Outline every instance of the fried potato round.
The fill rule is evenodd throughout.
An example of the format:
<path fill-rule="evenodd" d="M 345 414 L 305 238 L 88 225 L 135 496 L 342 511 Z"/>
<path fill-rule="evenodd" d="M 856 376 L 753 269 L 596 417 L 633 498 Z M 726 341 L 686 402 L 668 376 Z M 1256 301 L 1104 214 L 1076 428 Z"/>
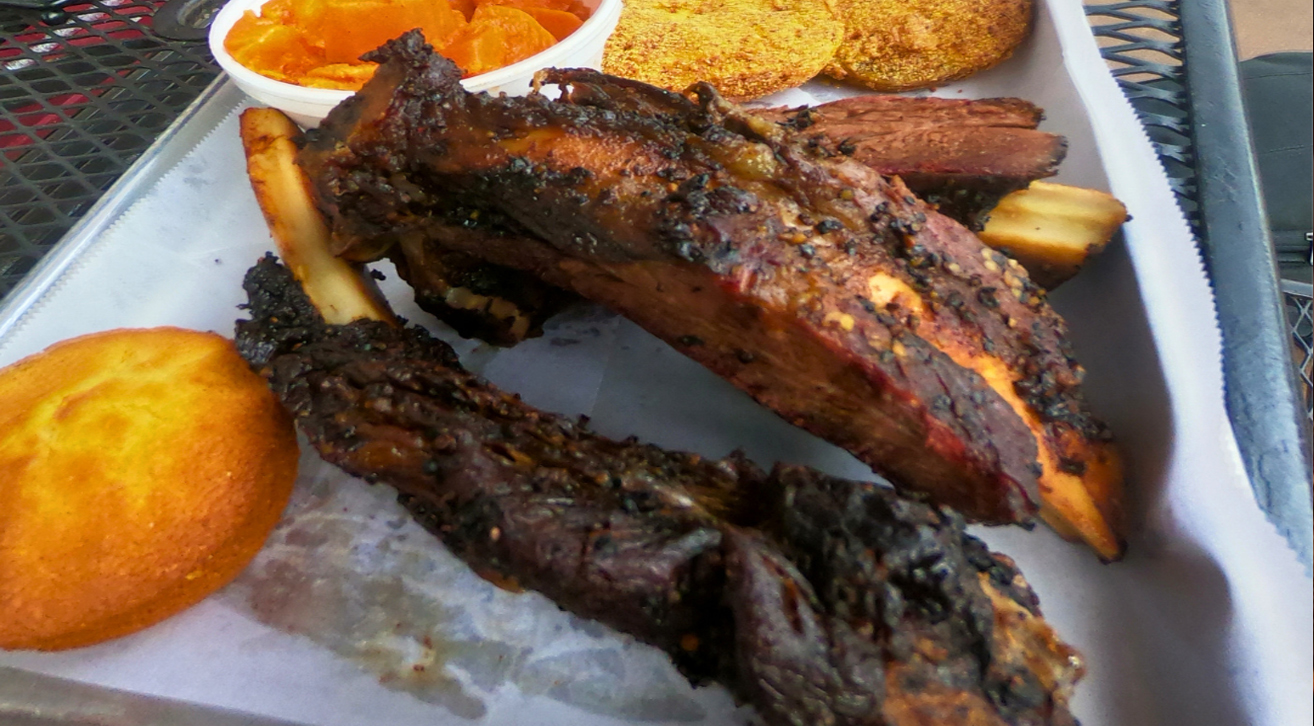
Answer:
<path fill-rule="evenodd" d="M 883 91 L 901 91 L 930 87 L 961 78 L 993 66 L 1008 58 L 1029 32 L 1032 16 L 1032 0 L 835 0 L 845 26 L 844 39 L 824 72 L 829 76 Z"/>
<path fill-rule="evenodd" d="M 110 331 L 65 341 L 0 371 L 0 614 L 0 648 L 53 650 L 87 645 L 140 630 L 192 605 L 234 578 L 259 550 L 286 505 L 297 470 L 298 449 L 291 420 L 260 377 L 251 371 L 228 340 L 214 334 L 168 328 Z"/>
<path fill-rule="evenodd" d="M 747 100 L 796 86 L 818 74 L 831 58 L 839 42 L 844 28 L 835 11 L 833 0 L 626 0 L 617 28 L 606 44 L 602 69 L 610 74 L 631 78 L 674 91 L 682 91 L 697 81 L 706 81 L 717 87 L 724 96 L 736 100 Z"/>

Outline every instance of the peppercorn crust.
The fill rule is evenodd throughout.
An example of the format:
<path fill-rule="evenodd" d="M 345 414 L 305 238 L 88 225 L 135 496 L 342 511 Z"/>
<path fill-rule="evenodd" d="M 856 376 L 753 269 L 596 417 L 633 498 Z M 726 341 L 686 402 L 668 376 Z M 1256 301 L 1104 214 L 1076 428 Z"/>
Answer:
<path fill-rule="evenodd" d="M 835 0 L 626 0 L 617 28 L 606 44 L 603 62 L 605 72 L 642 81 L 678 92 L 701 80 L 716 86 L 724 96 L 738 100 L 752 99 L 797 86 L 818 74 L 831 58 L 840 41 L 844 27 L 835 10 Z"/>
<path fill-rule="evenodd" d="M 962 78 L 995 65 L 1008 58 L 1029 32 L 1032 19 L 1032 0 L 834 0 L 845 26 L 843 40 L 823 72 L 831 77 L 883 91 L 903 91 L 933 86 Z"/>
<path fill-rule="evenodd" d="M 235 577 L 261 547 L 287 502 L 297 470 L 298 448 L 290 418 L 225 337 L 172 328 L 102 332 L 60 343 L 0 371 L 0 614 L 0 648 L 53 650 L 84 646 L 137 631 L 191 606 Z"/>

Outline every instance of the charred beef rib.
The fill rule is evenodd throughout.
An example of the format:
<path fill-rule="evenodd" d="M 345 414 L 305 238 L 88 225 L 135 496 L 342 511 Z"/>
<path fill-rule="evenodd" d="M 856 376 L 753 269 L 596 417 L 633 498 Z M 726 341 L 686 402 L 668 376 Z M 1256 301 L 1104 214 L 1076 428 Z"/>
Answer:
<path fill-rule="evenodd" d="M 569 611 L 597 620 L 664 650 L 693 682 L 716 680 L 753 704 L 771 726 L 922 726 L 929 724 L 988 726 L 1075 725 L 1066 703 L 1083 667 L 1041 617 L 1036 597 L 1011 562 L 966 533 L 959 515 L 906 499 L 873 484 L 836 479 L 802 467 L 779 466 L 768 474 L 735 455 L 721 461 L 598 436 L 576 422 L 536 410 L 461 369 L 451 349 L 420 330 L 367 320 L 327 326 L 287 269 L 267 257 L 246 275 L 251 319 L 237 323 L 237 347 L 276 392 L 321 456 L 352 474 L 397 488 L 401 502 L 471 568 L 496 582 L 539 590 Z"/>
<path fill-rule="evenodd" d="M 919 201 L 902 185 L 853 160 L 823 158 L 794 141 L 784 129 L 723 101 L 709 86 L 694 88 L 694 99 L 590 71 L 548 71 L 544 79 L 561 87 L 561 99 L 470 94 L 461 88 L 456 67 L 409 33 L 375 53 L 382 66 L 363 91 L 334 110 L 299 154 L 343 257 L 360 261 L 401 254 L 412 271 L 432 248 L 456 251 L 519 270 L 613 308 L 733 383 L 790 421 L 848 450 L 903 489 L 922 492 L 980 522 L 1026 521 L 1043 501 L 1042 514 L 1064 534 L 1085 538 L 1106 560 L 1119 557 L 1119 466 L 1105 427 L 1090 415 L 1079 385 L 1083 374 L 1064 338 L 1064 325 L 1019 265 L 982 245 L 968 230 Z"/>
<path fill-rule="evenodd" d="M 1042 115 L 1039 108 L 1021 99 L 958 100 L 929 97 L 861 96 L 803 108 L 756 109 L 754 113 L 798 131 L 809 148 L 832 156 L 848 155 L 887 176 L 899 176 L 919 198 L 937 206 L 938 211 L 979 232 L 1001 198 L 1055 172 L 1066 151 L 1066 141 L 1060 136 L 1034 130 Z M 468 254 L 413 243 L 405 247 L 407 254 L 390 254 L 403 278 L 414 288 L 418 305 L 454 328 L 460 335 L 509 347 L 540 333 L 542 324 L 575 297 L 525 273 L 485 262 Z M 1033 278 L 1036 263 L 1019 258 Z"/>
<path fill-rule="evenodd" d="M 757 110 L 758 115 L 790 127 L 808 145 L 832 155 L 850 156 L 887 176 L 898 176 L 919 198 L 938 206 L 938 211 L 979 232 L 984 226 L 990 210 L 1007 194 L 1027 187 L 1031 182 L 1054 175 L 1066 153 L 1066 140 L 1061 136 L 1036 130 L 1043 114 L 1040 108 L 1022 99 L 1004 98 L 974 100 L 880 95 L 864 95 L 805 108 Z"/>
<path fill-rule="evenodd" d="M 1042 110 L 1019 98 L 968 100 L 896 96 L 860 96 L 802 108 L 755 109 L 754 113 L 798 131 L 808 147 L 831 156 L 848 155 L 887 176 L 899 176 L 914 194 L 947 216 L 979 232 L 1003 197 L 1039 179 L 1054 175 L 1067 149 L 1063 137 L 1035 130 Z M 475 337 L 497 345 L 512 345 L 541 332 L 542 323 L 569 301 L 569 294 L 521 272 L 491 264 L 466 254 L 410 244 L 407 254 L 392 254 L 402 276 L 413 286 L 419 306 L 453 327 L 464 337 Z M 1040 263 L 1019 257 L 1033 279 Z"/>

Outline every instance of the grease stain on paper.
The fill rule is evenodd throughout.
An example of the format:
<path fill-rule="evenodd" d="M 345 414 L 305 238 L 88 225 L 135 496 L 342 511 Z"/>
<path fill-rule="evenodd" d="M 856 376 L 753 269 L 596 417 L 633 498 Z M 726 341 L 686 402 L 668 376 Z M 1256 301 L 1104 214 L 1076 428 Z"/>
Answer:
<path fill-rule="evenodd" d="M 385 688 L 401 691 L 467 719 L 480 719 L 506 686 L 514 686 L 521 694 L 543 696 L 600 715 L 637 721 L 700 722 L 708 716 L 689 685 L 661 653 L 593 622 L 571 616 L 537 593 L 506 593 L 476 576 L 406 514 L 388 487 L 365 485 L 308 454 L 302 459 L 302 475 L 283 519 L 253 563 L 221 596 L 263 623 L 281 631 L 305 637 L 376 676 Z"/>

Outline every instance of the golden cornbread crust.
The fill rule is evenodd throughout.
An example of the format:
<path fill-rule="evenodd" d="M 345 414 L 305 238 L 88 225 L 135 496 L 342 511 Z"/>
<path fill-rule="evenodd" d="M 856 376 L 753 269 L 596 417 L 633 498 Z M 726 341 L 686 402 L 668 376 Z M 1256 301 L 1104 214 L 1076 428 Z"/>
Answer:
<path fill-rule="evenodd" d="M 218 335 L 171 328 L 108 331 L 64 341 L 0 371 L 0 614 L 0 648 L 55 650 L 92 644 L 149 626 L 197 602 L 235 577 L 257 552 L 280 517 L 296 475 L 298 451 L 292 422 L 260 377 L 251 371 L 228 340 Z"/>
<path fill-rule="evenodd" d="M 641 81 L 674 91 L 682 91 L 698 81 L 708 81 L 730 100 L 747 100 L 796 86 L 817 75 L 831 58 L 840 41 L 844 28 L 836 13 L 834 0 L 626 0 L 617 28 L 607 42 L 603 62 L 604 72 Z"/>
<path fill-rule="evenodd" d="M 902 91 L 930 87 L 961 78 L 993 66 L 1008 58 L 1029 32 L 1032 16 L 1032 0 L 835 0 L 846 27 L 843 41 L 824 71 L 829 76 L 882 91 Z"/>

